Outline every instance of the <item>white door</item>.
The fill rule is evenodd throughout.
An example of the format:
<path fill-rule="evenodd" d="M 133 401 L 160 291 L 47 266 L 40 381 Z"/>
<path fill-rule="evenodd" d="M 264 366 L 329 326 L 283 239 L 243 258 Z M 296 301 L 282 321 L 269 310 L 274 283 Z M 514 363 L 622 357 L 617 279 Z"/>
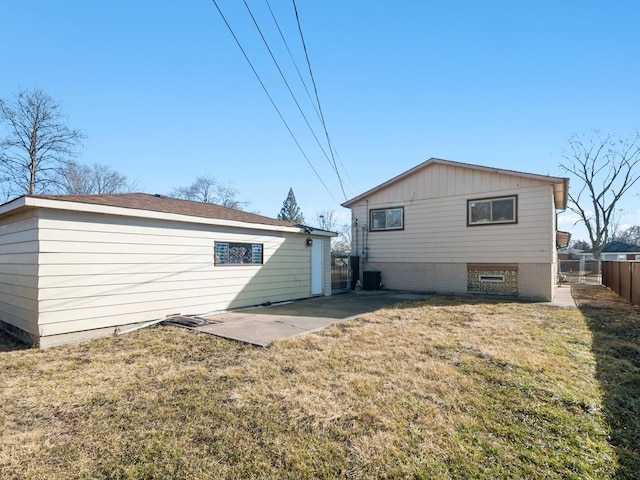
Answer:
<path fill-rule="evenodd" d="M 311 260 L 311 295 L 323 295 L 323 240 L 321 239 L 314 238 L 312 243 Z"/>

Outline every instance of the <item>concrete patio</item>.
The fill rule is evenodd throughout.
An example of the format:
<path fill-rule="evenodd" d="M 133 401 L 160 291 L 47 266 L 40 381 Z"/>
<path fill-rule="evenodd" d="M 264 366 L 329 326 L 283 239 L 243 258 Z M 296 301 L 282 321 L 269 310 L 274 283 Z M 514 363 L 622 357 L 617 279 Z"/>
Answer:
<path fill-rule="evenodd" d="M 217 314 L 200 316 L 212 323 L 192 328 L 198 331 L 262 347 L 266 347 L 276 340 L 317 331 L 335 323 L 349 320 L 373 311 L 418 300 L 428 295 L 419 293 L 384 290 L 369 291 L 365 290 L 358 290 L 347 293 L 334 295 L 327 297 L 317 297 L 267 306 L 255 307 Z M 554 302 L 545 302 L 544 304 L 561 307 L 575 307 L 569 286 L 557 287 Z"/>

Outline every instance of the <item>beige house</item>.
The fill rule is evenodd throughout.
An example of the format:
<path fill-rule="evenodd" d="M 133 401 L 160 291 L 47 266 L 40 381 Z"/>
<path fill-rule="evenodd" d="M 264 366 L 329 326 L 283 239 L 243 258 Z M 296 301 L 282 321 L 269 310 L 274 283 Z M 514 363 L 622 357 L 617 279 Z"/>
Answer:
<path fill-rule="evenodd" d="M 464 293 L 469 292 L 504 294 L 549 301 L 553 298 L 557 277 L 556 226 L 556 211 L 566 209 L 569 179 L 484 167 L 433 158 L 342 204 L 352 210 L 352 244 L 360 259 L 360 278 L 366 288 L 371 278 L 379 278 L 384 288 L 428 292 Z"/>
<path fill-rule="evenodd" d="M 85 196 L 24 196 L 0 206 L 0 326 L 24 340 L 44 347 L 101 336 L 130 326 L 176 314 L 200 314 L 246 306 L 331 294 L 330 239 L 335 234 L 219 206 L 144 194 Z"/>

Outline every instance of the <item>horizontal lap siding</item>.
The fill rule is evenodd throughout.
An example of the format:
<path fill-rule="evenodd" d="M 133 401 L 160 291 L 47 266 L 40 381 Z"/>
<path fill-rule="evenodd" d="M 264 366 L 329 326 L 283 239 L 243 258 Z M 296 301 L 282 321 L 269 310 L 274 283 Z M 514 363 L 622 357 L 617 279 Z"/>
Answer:
<path fill-rule="evenodd" d="M 37 265 L 38 255 L 37 251 L 38 245 L 37 216 L 32 212 L 6 218 L 0 225 L 0 321 L 7 323 L 33 335 L 37 337 L 37 302 L 38 270 Z"/>
<path fill-rule="evenodd" d="M 359 226 L 368 225 L 367 210 L 403 205 L 405 212 L 404 231 L 366 232 L 369 260 L 384 262 L 508 262 L 550 263 L 553 258 L 553 217 L 552 188 L 548 183 L 529 179 L 476 171 L 455 167 L 436 165 L 369 197 L 369 203 L 362 202 L 353 208 Z M 467 200 L 486 197 L 509 195 L 518 194 L 518 224 L 467 226 Z"/>
<path fill-rule="evenodd" d="M 214 227 L 128 219 L 76 213 L 63 215 L 45 211 L 40 222 L 40 323 L 43 336 L 150 320 L 176 313 L 194 314 L 248 305 L 307 297 L 310 291 L 310 262 L 304 236 L 298 235 L 223 228 L 214 231 Z M 263 265 L 239 266 L 214 266 L 214 245 L 216 241 L 264 244 Z"/>

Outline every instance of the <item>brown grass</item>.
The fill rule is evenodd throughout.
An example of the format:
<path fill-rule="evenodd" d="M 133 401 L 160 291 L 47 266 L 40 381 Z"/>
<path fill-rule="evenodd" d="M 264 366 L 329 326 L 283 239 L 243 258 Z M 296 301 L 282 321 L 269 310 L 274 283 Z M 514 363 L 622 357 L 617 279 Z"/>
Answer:
<path fill-rule="evenodd" d="M 433 296 L 409 305 L 375 312 L 311 335 L 278 342 L 268 349 L 259 349 L 173 327 L 150 328 L 124 336 L 46 350 L 18 349 L 4 336 L 0 341 L 1 394 L 3 409 L 0 418 L 0 477 L 7 479 L 180 478 L 614 478 L 633 468 L 633 463 L 620 460 L 620 445 L 609 440 L 613 419 L 608 402 L 611 394 L 602 384 L 600 357 L 594 351 L 593 319 L 577 310 L 511 302 L 487 301 Z"/>

